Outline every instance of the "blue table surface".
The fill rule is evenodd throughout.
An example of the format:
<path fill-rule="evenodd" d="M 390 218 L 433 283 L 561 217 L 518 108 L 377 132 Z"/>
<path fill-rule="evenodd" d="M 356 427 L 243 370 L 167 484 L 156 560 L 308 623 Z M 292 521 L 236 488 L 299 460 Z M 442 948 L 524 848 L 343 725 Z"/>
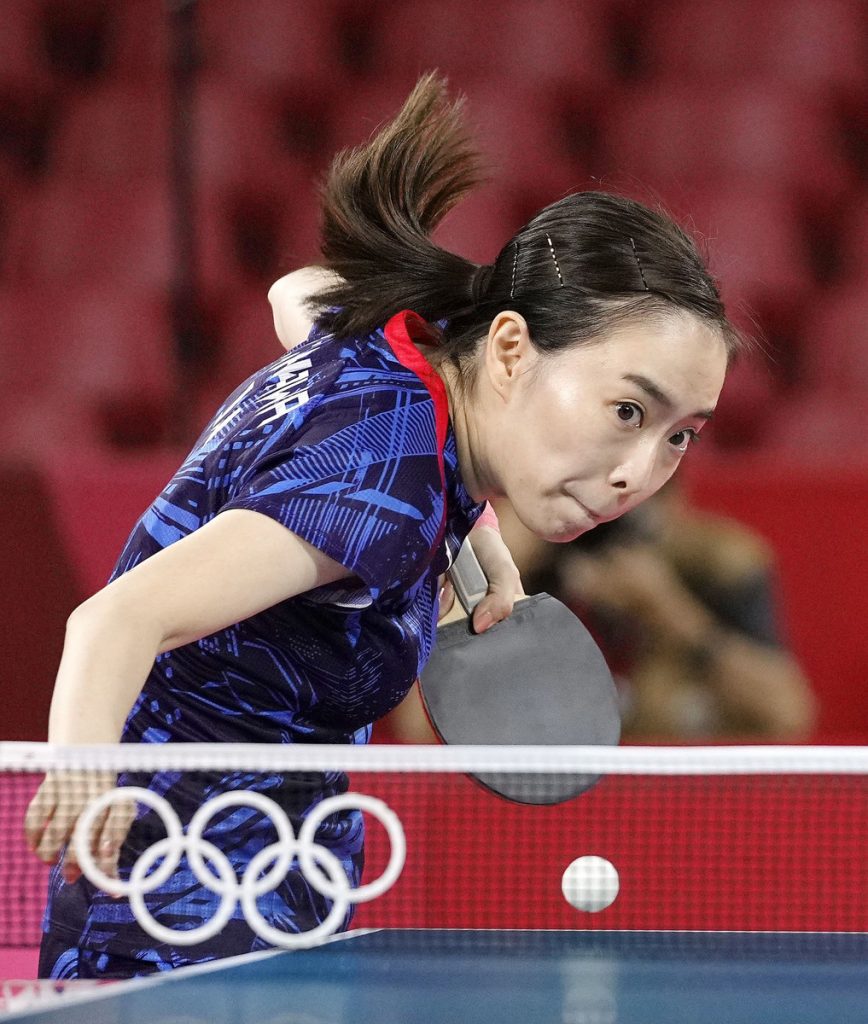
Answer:
<path fill-rule="evenodd" d="M 854 1024 L 868 1023 L 868 935 L 756 935 L 717 933 L 626 933 L 455 931 L 375 932 L 341 938 L 314 950 L 257 955 L 178 971 L 154 978 L 103 986 L 85 995 L 64 996 L 54 1009 L 10 1015 L 2 1020 L 72 1024 L 415 1024 L 550 1024 Z"/>

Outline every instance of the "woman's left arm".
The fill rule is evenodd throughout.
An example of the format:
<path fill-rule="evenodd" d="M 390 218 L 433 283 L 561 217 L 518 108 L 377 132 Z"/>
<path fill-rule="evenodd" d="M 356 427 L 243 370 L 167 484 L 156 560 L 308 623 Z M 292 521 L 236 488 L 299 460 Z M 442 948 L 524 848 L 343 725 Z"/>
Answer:
<path fill-rule="evenodd" d="M 316 266 L 307 266 L 282 277 L 272 285 L 268 293 L 268 299 L 271 305 L 276 333 L 283 347 L 288 351 L 308 337 L 313 323 L 313 318 L 306 304 L 308 297 L 338 280 L 337 275 L 327 269 Z"/>

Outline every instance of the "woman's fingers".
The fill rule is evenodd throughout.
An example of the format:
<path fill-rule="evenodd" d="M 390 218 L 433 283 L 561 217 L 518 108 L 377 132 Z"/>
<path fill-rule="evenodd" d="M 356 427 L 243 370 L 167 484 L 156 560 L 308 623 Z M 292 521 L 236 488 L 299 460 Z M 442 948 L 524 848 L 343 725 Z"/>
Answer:
<path fill-rule="evenodd" d="M 63 858 L 62 873 L 65 881 L 71 885 L 81 877 L 82 871 L 74 838 L 75 827 L 81 814 L 93 800 L 97 799 L 101 792 L 98 788 L 92 785 L 91 780 L 85 780 L 81 788 L 69 794 L 69 808 L 73 821 Z M 89 831 L 88 838 L 92 856 L 97 857 L 96 841 L 109 814 L 108 810 L 104 810 L 95 817 Z"/>
<path fill-rule="evenodd" d="M 490 587 L 488 594 L 478 603 L 473 612 L 473 627 L 475 633 L 482 633 L 511 614 L 516 597 L 515 592 Z"/>
<path fill-rule="evenodd" d="M 50 864 L 54 862 L 67 840 L 77 815 L 72 813 L 67 801 L 68 783 L 61 773 L 49 773 L 39 788 L 31 803 L 25 816 L 25 832 L 30 848 L 40 860 Z"/>
<path fill-rule="evenodd" d="M 455 592 L 452 584 L 448 577 L 441 577 L 441 584 L 439 593 L 438 620 L 442 620 L 453 608 L 455 601 Z"/>
<path fill-rule="evenodd" d="M 111 877 L 117 877 L 118 863 L 120 852 L 136 814 L 136 806 L 133 800 L 125 800 L 112 803 L 99 831 L 94 830 L 95 840 L 92 846 L 93 853 L 101 869 Z"/>
<path fill-rule="evenodd" d="M 493 571 L 488 571 L 489 581 L 488 592 L 475 608 L 473 614 L 473 628 L 476 633 L 481 633 L 500 621 L 511 615 L 516 599 L 523 596 L 523 592 L 519 573 L 512 560 L 501 559 L 493 567 Z"/>
<path fill-rule="evenodd" d="M 57 860 L 59 854 L 68 842 L 71 836 L 77 816 L 68 805 L 60 800 L 52 816 L 48 821 L 35 850 L 36 856 L 45 863 L 52 864 Z"/>
<path fill-rule="evenodd" d="M 25 814 L 24 829 L 26 841 L 29 849 L 35 853 L 39 846 L 44 832 L 54 813 L 56 805 L 56 790 L 51 780 L 47 777 L 40 786 L 31 801 Z"/>
<path fill-rule="evenodd" d="M 116 776 L 106 772 L 67 772 L 49 773 L 32 800 L 25 817 L 25 832 L 29 847 L 40 860 L 52 865 L 65 848 L 62 870 L 65 881 L 72 883 L 82 875 L 81 867 L 72 837 L 79 818 L 88 806 L 116 785 Z M 120 850 L 135 815 L 135 802 L 120 801 L 105 809 L 94 818 L 87 837 L 92 855 L 107 874 L 116 874 Z"/>

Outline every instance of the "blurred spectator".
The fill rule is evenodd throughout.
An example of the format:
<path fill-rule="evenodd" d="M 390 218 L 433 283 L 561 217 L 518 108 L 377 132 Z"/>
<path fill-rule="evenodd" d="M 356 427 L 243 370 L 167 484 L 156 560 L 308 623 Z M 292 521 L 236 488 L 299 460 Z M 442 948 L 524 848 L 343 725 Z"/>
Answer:
<path fill-rule="evenodd" d="M 548 589 L 570 605 L 597 635 L 622 689 L 625 735 L 631 739 L 749 738 L 792 741 L 807 737 L 814 726 L 815 708 L 809 684 L 784 643 L 776 619 L 773 559 L 763 542 L 740 524 L 704 514 L 691 507 L 672 482 L 659 495 L 625 518 L 599 527 L 564 549 L 549 549 L 546 559 L 524 581 L 529 590 Z"/>

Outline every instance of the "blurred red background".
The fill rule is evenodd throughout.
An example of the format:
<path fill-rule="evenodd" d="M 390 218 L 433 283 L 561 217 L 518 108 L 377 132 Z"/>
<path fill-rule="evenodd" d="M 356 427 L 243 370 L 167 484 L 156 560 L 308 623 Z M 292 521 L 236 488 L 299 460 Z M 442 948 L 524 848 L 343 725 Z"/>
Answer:
<path fill-rule="evenodd" d="M 865 540 L 868 530 L 868 435 L 863 422 L 868 386 L 868 157 L 865 144 L 866 8 L 859 0 L 695 0 L 560 2 L 556 0 L 322 0 L 312 5 L 273 0 L 198 0 L 193 105 L 188 123 L 195 191 L 189 209 L 198 255 L 189 308 L 194 346 L 179 360 L 170 317 L 174 262 L 171 204 L 171 56 L 180 18 L 159 0 L 4 0 L 0 52 L 0 538 L 2 564 L 4 738 L 44 738 L 47 706 L 67 613 L 104 580 L 130 526 L 168 477 L 209 412 L 246 374 L 278 354 L 265 293 L 272 280 L 317 256 L 316 181 L 336 149 L 359 142 L 398 106 L 421 71 L 438 66 L 469 99 L 468 110 L 491 169 L 490 185 L 451 214 L 439 238 L 472 258 L 490 260 L 531 212 L 567 191 L 604 187 L 663 205 L 702 239 L 735 319 L 762 337 L 766 353 L 736 367 L 708 441 L 691 457 L 690 484 L 699 504 L 753 524 L 778 553 L 787 632 L 820 697 L 819 739 L 868 737 Z"/>

